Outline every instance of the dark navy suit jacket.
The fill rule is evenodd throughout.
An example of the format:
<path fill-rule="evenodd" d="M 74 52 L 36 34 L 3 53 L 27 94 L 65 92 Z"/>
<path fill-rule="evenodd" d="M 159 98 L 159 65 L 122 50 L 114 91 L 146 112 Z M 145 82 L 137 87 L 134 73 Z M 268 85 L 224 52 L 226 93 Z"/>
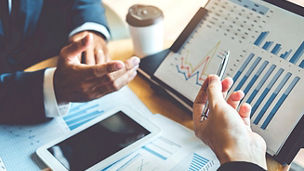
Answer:
<path fill-rule="evenodd" d="M 106 25 L 104 13 L 104 9 L 101 4 L 101 0 L 13 0 L 11 15 L 9 15 L 8 8 L 4 8 L 5 0 L 1 0 L 0 5 L 0 97 L 0 123 L 30 123 L 44 121 L 45 117 L 43 94 L 43 88 L 44 70 L 33 72 L 23 72 L 24 69 L 40 61 L 58 54 L 61 48 L 66 42 L 68 38 L 68 34 L 74 29 L 80 26 L 86 22 L 94 22 L 102 25 Z"/>

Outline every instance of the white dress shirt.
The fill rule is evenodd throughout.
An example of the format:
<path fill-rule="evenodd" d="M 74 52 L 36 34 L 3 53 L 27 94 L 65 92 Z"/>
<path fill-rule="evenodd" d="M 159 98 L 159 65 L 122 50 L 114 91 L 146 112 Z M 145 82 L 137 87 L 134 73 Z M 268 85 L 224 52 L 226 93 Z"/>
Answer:
<path fill-rule="evenodd" d="M 55 93 L 54 88 L 53 79 L 56 68 L 47 68 L 44 74 L 43 89 L 44 101 L 44 105 L 46 117 L 55 117 L 64 115 L 68 113 L 70 105 L 70 103 L 62 104 L 58 104 L 57 102 Z M 97 23 L 91 22 L 87 22 L 73 30 L 69 35 L 69 37 L 73 36 L 73 35 L 82 31 L 88 30 L 92 30 L 97 32 L 105 36 L 108 41 L 110 39 L 110 35 L 106 27 Z M 11 14 L 12 4 L 12 0 L 8 0 L 8 4 L 9 14 Z"/>

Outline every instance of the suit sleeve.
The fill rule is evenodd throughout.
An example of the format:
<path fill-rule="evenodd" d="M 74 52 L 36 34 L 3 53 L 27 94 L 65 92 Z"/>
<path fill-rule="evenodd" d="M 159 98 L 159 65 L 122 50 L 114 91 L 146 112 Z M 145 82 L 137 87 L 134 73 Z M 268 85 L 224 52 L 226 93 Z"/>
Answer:
<path fill-rule="evenodd" d="M 253 163 L 245 162 L 228 162 L 223 164 L 222 164 L 218 170 L 219 171 L 236 171 L 240 170 L 249 171 L 264 171 L 266 170 L 261 167 Z"/>
<path fill-rule="evenodd" d="M 43 88 L 44 70 L 33 72 L 25 72 L 5 73 L 0 74 L 0 123 L 28 124 L 41 122 L 46 120 L 44 107 L 43 94 Z"/>
<path fill-rule="evenodd" d="M 105 26 L 107 29 L 109 31 L 106 20 L 105 13 L 105 9 L 103 8 L 101 0 L 74 0 L 73 2 L 71 11 L 70 16 L 70 21 L 71 21 L 69 30 L 71 31 L 84 24 L 90 22 L 99 24 Z"/>

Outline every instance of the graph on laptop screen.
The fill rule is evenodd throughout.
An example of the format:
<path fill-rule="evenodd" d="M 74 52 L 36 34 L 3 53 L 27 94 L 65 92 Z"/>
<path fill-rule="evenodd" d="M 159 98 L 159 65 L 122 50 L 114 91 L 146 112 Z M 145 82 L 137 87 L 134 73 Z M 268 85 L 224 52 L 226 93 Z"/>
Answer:
<path fill-rule="evenodd" d="M 155 76 L 163 82 L 180 93 L 190 101 L 194 100 L 204 80 L 208 74 L 216 73 L 218 69 L 221 53 L 225 50 L 230 50 L 231 54 L 225 76 L 230 76 L 234 81 L 231 91 L 243 90 L 246 94 L 242 102 L 246 102 L 252 105 L 251 121 L 253 130 L 263 136 L 267 143 L 268 147 L 268 153 L 273 155 L 278 152 L 297 123 L 303 114 L 304 106 L 301 102 L 304 95 L 303 89 L 304 85 L 304 34 L 303 30 L 304 26 L 304 18 L 268 3 L 264 1 L 254 0 L 212 0 L 206 7 L 208 13 L 200 23 L 177 53 L 171 52 L 156 71 Z"/>

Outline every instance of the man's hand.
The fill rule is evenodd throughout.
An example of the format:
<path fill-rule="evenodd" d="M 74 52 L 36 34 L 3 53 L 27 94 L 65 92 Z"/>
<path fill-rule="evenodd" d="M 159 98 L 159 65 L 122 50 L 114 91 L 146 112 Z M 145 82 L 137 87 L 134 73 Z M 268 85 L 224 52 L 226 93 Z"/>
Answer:
<path fill-rule="evenodd" d="M 89 34 L 82 39 L 70 44 L 62 49 L 60 53 L 56 71 L 54 75 L 54 86 L 56 97 L 58 103 L 73 102 L 78 102 L 89 101 L 103 96 L 119 89 L 133 80 L 137 73 L 137 69 L 140 61 L 138 57 L 134 57 L 124 62 L 122 61 L 113 61 L 102 64 L 90 65 L 82 64 L 79 58 L 80 55 L 89 48 L 93 38 L 92 35 Z"/>
<path fill-rule="evenodd" d="M 70 37 L 70 42 L 73 43 L 78 41 L 82 39 L 89 34 L 92 34 L 92 43 L 90 43 L 88 47 L 79 57 L 82 62 L 82 63 L 90 65 L 101 64 L 111 61 L 110 60 L 108 52 L 107 44 L 104 38 L 99 34 L 95 32 L 91 31 L 82 31 L 84 32 L 80 32 Z"/>
<path fill-rule="evenodd" d="M 208 145 L 210 146 L 217 156 L 221 163 L 221 164 L 232 161 L 245 161 L 254 163 L 266 169 L 266 144 L 262 137 L 252 131 L 250 127 L 250 118 L 251 106 L 245 103 L 240 105 L 239 111 L 237 111 L 240 101 L 244 97 L 244 93 L 240 91 L 232 93 L 226 102 L 223 96 L 226 96 L 227 92 L 230 88 L 233 82 L 231 78 L 227 78 L 221 82 L 218 76 L 212 75 L 207 78 L 202 87 L 194 103 L 193 110 L 194 126 L 196 135 Z M 201 115 L 207 99 L 209 103 L 209 112 L 208 119 L 201 121 Z"/>

